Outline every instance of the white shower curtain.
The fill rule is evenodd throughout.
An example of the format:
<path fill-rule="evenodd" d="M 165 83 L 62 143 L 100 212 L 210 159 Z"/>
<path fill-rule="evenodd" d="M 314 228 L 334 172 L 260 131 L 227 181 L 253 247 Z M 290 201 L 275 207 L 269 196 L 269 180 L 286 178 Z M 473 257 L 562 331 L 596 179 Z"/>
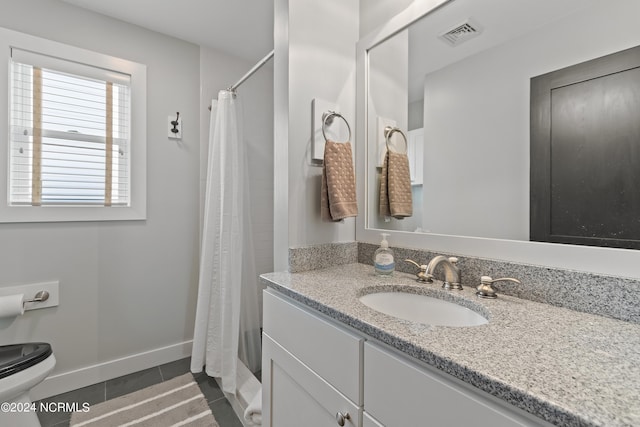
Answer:
<path fill-rule="evenodd" d="M 260 324 L 258 302 L 258 280 L 255 268 L 251 226 L 249 185 L 245 146 L 242 135 L 242 110 L 234 93 L 225 90 L 219 92 L 218 99 L 212 102 L 210 125 L 208 166 L 203 231 L 201 246 L 199 286 L 191 365 L 191 372 L 201 372 L 204 364 L 205 371 L 209 376 L 221 378 L 223 391 L 235 394 L 238 357 L 253 372 L 259 369 L 261 356 L 260 347 Z"/>

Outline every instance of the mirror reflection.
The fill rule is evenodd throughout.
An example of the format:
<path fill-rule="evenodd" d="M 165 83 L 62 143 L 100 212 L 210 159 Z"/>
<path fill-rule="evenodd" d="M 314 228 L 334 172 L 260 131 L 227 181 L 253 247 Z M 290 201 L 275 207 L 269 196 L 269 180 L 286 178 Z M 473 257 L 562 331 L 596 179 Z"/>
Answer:
<path fill-rule="evenodd" d="M 367 148 L 367 228 L 386 229 L 516 240 L 529 240 L 530 166 L 529 132 L 530 126 L 530 78 L 639 45 L 640 27 L 631 22 L 640 11 L 639 1 L 627 0 L 600 1 L 596 0 L 481 0 L 453 0 L 368 51 Z M 413 216 L 400 219 L 379 215 L 379 188 L 385 149 L 384 129 L 387 125 L 401 128 L 407 136 L 413 206 Z M 389 141 L 394 150 L 403 150 L 405 141 L 395 134 Z"/>

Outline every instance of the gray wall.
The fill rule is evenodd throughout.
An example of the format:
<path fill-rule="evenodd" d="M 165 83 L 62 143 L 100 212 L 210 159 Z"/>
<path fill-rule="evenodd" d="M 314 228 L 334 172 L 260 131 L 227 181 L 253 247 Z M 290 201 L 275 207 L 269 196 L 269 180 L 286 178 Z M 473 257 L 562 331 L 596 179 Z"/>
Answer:
<path fill-rule="evenodd" d="M 355 44 L 358 38 L 358 2 L 354 0 L 329 0 L 321 2 L 305 2 L 286 0 L 275 0 L 275 87 L 274 92 L 275 114 L 275 225 L 275 268 L 280 271 L 287 268 L 287 248 L 314 244 L 355 240 L 355 218 L 347 218 L 344 223 L 323 222 L 320 218 L 320 206 L 321 168 L 310 164 L 311 130 L 311 102 L 315 97 L 339 105 L 341 112 L 352 127 L 352 144 L 355 140 Z M 365 209 L 360 200 L 360 212 Z"/>
<path fill-rule="evenodd" d="M 100 380 L 100 376 L 113 376 L 181 357 L 189 351 L 189 342 L 192 338 L 197 286 L 199 194 L 199 50 L 198 46 L 92 13 L 55 0 L 22 0 L 3 3 L 0 26 L 146 64 L 148 72 L 147 125 L 147 220 L 133 222 L 0 224 L 0 286 L 51 280 L 60 280 L 60 303 L 57 308 L 32 311 L 12 322 L 0 322 L 0 344 L 28 341 L 45 341 L 52 343 L 58 362 L 53 375 L 77 371 L 47 382 L 53 385 L 39 395 L 60 391 L 60 384 L 69 389 Z M 177 142 L 167 139 L 167 117 L 177 111 L 183 116 L 183 141 Z M 140 354 L 120 361 L 111 366 L 110 361 Z"/>
<path fill-rule="evenodd" d="M 370 228 L 383 229 L 390 229 L 402 231 L 414 231 L 416 227 L 413 220 L 421 222 L 422 218 L 410 218 L 399 220 L 391 217 L 389 222 L 385 222 L 385 218 L 379 214 L 381 169 L 386 151 L 386 141 L 384 137 L 383 126 L 380 121 L 393 123 L 406 134 L 408 123 L 408 75 L 407 71 L 409 56 L 409 31 L 401 32 L 372 49 L 369 56 L 369 91 L 367 115 L 367 134 L 370 142 L 367 146 L 368 164 L 377 165 L 376 169 L 370 168 L 370 172 L 374 171 L 367 176 L 369 192 L 367 203 L 368 224 Z M 390 140 L 391 149 L 402 153 L 407 148 L 401 136 L 396 133 Z"/>
<path fill-rule="evenodd" d="M 360 24 L 359 33 L 360 37 L 364 37 L 379 26 L 386 22 L 392 17 L 404 10 L 414 1 L 412 0 L 359 0 L 359 18 Z"/>

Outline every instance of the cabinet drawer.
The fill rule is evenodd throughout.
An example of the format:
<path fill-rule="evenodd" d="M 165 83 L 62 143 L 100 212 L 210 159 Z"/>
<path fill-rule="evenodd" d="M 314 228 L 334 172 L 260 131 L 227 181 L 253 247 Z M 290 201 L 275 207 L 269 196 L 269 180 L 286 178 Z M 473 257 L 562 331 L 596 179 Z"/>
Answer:
<path fill-rule="evenodd" d="M 358 405 L 362 405 L 361 380 L 361 365 L 363 338 L 351 333 L 316 314 L 312 313 L 293 301 L 276 294 L 274 290 L 266 289 L 264 293 L 263 305 L 264 309 L 264 317 L 263 326 L 266 333 L 293 355 L 327 381 L 334 387 Z"/>
<path fill-rule="evenodd" d="M 490 395 L 463 384 L 453 378 L 413 363 L 403 357 L 384 350 L 379 346 L 367 342 L 364 347 L 364 410 L 386 427 L 403 426 L 461 426 L 465 425 L 481 427 L 545 426 L 549 424 L 505 403 L 500 403 Z"/>
<path fill-rule="evenodd" d="M 344 416 L 344 427 L 361 427 L 362 410 L 339 392 L 266 334 L 263 334 L 263 389 L 265 393 L 265 399 L 263 403 L 263 417 L 262 422 L 264 427 L 313 427 L 336 426 L 338 413 Z"/>

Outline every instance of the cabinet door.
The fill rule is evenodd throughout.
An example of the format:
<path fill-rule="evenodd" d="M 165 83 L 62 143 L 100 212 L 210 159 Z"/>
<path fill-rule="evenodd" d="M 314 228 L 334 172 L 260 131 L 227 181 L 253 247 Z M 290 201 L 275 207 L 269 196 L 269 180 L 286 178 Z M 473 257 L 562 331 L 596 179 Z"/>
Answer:
<path fill-rule="evenodd" d="M 362 405 L 360 366 L 362 355 L 363 338 L 344 329 L 314 313 L 302 307 L 295 302 L 268 289 L 263 293 L 264 327 L 264 332 L 296 358 L 347 397 L 359 405 Z"/>
<path fill-rule="evenodd" d="M 363 427 L 384 427 L 383 425 L 378 422 L 366 412 L 363 412 Z"/>
<path fill-rule="evenodd" d="M 344 426 L 357 427 L 361 425 L 361 409 L 339 392 L 281 346 L 265 333 L 263 337 L 263 415 L 262 424 L 266 427 L 316 427 L 337 426 L 336 416 L 339 412 L 345 416 Z"/>
<path fill-rule="evenodd" d="M 417 365 L 376 345 L 367 342 L 365 346 L 364 403 L 364 410 L 386 427 L 422 426 L 449 427 L 467 426 L 482 427 L 549 426 L 549 424 L 507 404 L 498 403 L 497 399 L 479 390 L 475 389 L 441 373 Z"/>

